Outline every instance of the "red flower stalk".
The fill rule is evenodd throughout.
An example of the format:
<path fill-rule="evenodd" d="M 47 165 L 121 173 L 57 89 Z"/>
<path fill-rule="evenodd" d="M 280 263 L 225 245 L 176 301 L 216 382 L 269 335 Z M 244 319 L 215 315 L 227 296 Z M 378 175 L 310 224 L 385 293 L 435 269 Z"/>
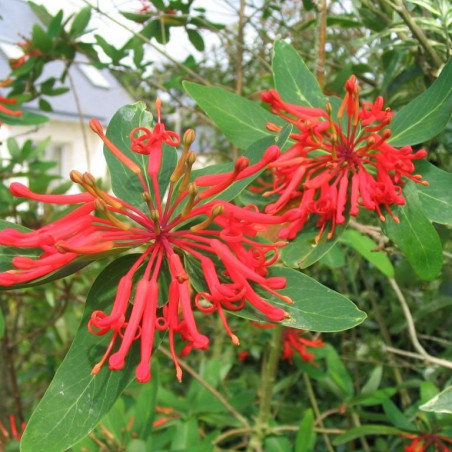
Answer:
<path fill-rule="evenodd" d="M 434 446 L 434 451 L 441 452 L 452 452 L 451 448 L 444 443 L 452 444 L 452 439 L 442 436 L 431 433 L 427 433 L 422 435 L 410 434 L 403 434 L 404 438 L 412 439 L 412 442 L 408 445 L 404 446 L 404 452 L 427 452 L 430 446 Z"/>
<path fill-rule="evenodd" d="M 28 60 L 30 58 L 34 56 L 41 56 L 42 54 L 41 50 L 33 48 L 33 43 L 29 40 L 16 44 L 21 47 L 24 53 L 23 55 L 17 58 L 13 58 L 8 61 L 12 70 L 16 70 L 25 64 Z"/>
<path fill-rule="evenodd" d="M 12 439 L 19 442 L 21 438 L 26 426 L 25 422 L 20 423 L 20 427 L 19 431 L 18 428 L 15 415 L 11 414 L 9 417 L 10 429 L 8 430 L 0 420 L 0 446 Z"/>
<path fill-rule="evenodd" d="M 283 341 L 282 354 L 282 359 L 287 360 L 293 365 L 293 357 L 297 352 L 303 361 L 308 362 L 313 362 L 315 355 L 307 351 L 307 347 L 314 348 L 319 348 L 324 346 L 326 344 L 320 338 L 310 339 L 303 337 L 308 331 L 288 327 L 284 328 L 282 340 Z M 273 328 L 276 326 L 270 323 L 252 322 L 255 327 L 263 329 Z M 241 361 L 245 358 L 241 359 L 239 353 L 239 360 Z M 244 354 L 249 352 L 240 352 Z"/>
<path fill-rule="evenodd" d="M 11 116 L 17 117 L 22 115 L 22 111 L 20 110 L 13 110 L 5 106 L 6 105 L 13 105 L 17 103 L 17 100 L 13 98 L 6 98 L 2 96 L 0 96 L 0 113 L 2 113 Z M 0 120 L 0 124 L 2 123 Z"/>
<path fill-rule="evenodd" d="M 291 223 L 280 231 L 280 237 L 293 239 L 311 215 L 318 215 L 317 225 L 320 229 L 316 242 L 330 224 L 328 239 L 333 236 L 336 225 L 345 223 L 347 214 L 357 217 L 360 207 L 376 212 L 381 221 L 385 221 L 384 208 L 395 221 L 400 221 L 391 210 L 391 204 L 402 205 L 406 202 L 402 192 L 405 178 L 426 185 L 419 175 L 413 174 L 415 170 L 413 160 L 424 158 L 428 154 L 424 149 L 414 152 L 410 146 L 396 148 L 388 143 L 391 133 L 388 127 L 394 114 L 388 109 L 383 109 L 383 97 L 378 97 L 374 103 L 364 101 L 360 107 L 359 90 L 355 76 L 351 76 L 345 85 L 346 93 L 335 119 L 330 103 L 324 109 L 299 106 L 284 102 L 274 89 L 262 94 L 262 99 L 269 104 L 271 111 L 294 125 L 298 130 L 290 136 L 296 143 L 277 160 L 269 165 L 273 171 L 273 187 L 263 195 L 279 194 L 277 201 L 267 206 L 266 212 L 272 214 L 291 209 L 293 214 Z M 270 130 L 280 130 L 273 124 L 268 124 Z"/>
<path fill-rule="evenodd" d="M 17 183 L 12 184 L 11 190 L 14 195 L 48 203 L 80 205 L 65 217 L 29 233 L 7 228 L 0 233 L 0 245 L 40 249 L 41 253 L 38 258 L 17 257 L 12 260 L 13 269 L 0 274 L 0 284 L 6 286 L 32 281 L 50 274 L 77 259 L 115 249 L 127 249 L 140 246 L 143 252 L 119 283 L 111 312 L 93 311 L 88 327 L 93 334 L 103 335 L 111 332 L 111 341 L 104 356 L 91 372 L 97 373 L 107 359 L 111 370 L 122 368 L 132 343 L 140 340 L 141 360 L 136 370 L 137 381 L 144 382 L 150 380 L 150 363 L 156 331 L 167 331 L 170 349 L 179 381 L 182 375 L 175 351 L 175 333 L 187 342 L 181 354 L 187 354 L 192 348 L 207 349 L 210 340 L 198 331 L 193 308 L 205 313 L 217 311 L 234 344 L 240 343 L 229 327 L 224 310 L 240 310 L 248 303 L 272 321 L 280 321 L 289 316 L 285 311 L 263 299 L 256 291 L 256 286 L 290 304 L 290 299 L 276 292 L 285 286 L 285 278 L 268 276 L 268 267 L 277 260 L 278 249 L 283 243 L 267 244 L 255 239 L 258 233 L 269 225 L 287 221 L 285 217 L 277 217 L 258 212 L 254 207 L 243 208 L 215 198 L 231 183 L 263 168 L 261 162 L 252 166 L 244 156 L 231 173 L 218 175 L 215 181 L 204 175 L 190 182 L 191 168 L 196 156 L 190 149 L 195 133 L 189 129 L 184 135 L 182 156 L 172 174 L 166 197 L 160 190 L 157 178 L 161 164 L 162 142 L 175 146 L 181 141 L 174 132 L 167 132 L 159 120 L 153 131 L 140 127 L 130 132 L 131 150 L 150 158 L 146 173 L 109 140 L 96 120 L 91 120 L 91 126 L 112 153 L 135 174 L 142 187 L 142 197 L 149 206 L 146 212 L 100 189 L 92 175 L 71 171 L 71 179 L 86 191 L 76 195 L 39 195 Z M 184 260 L 186 256 L 199 265 L 204 279 L 198 292 L 186 270 Z M 162 308 L 159 300 L 159 276 L 162 271 L 169 271 L 168 299 Z M 280 154 L 273 145 L 265 153 L 263 160 L 267 163 L 274 161 Z M 144 271 L 134 291 L 132 279 L 140 268 Z M 197 185 L 208 187 L 202 192 Z"/>
<path fill-rule="evenodd" d="M 325 344 L 320 338 L 314 339 L 309 339 L 304 336 L 307 331 L 290 328 L 285 328 L 283 335 L 283 345 L 282 358 L 293 364 L 293 357 L 297 352 L 303 361 L 308 362 L 314 362 L 315 355 L 307 350 L 309 348 L 319 348 L 324 346 Z"/>

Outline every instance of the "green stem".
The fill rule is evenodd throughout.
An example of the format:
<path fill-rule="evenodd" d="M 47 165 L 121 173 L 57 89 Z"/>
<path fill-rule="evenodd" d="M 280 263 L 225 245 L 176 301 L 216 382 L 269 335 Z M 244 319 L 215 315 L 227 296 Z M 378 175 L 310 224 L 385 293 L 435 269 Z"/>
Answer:
<path fill-rule="evenodd" d="M 269 423 L 272 417 L 271 406 L 273 394 L 273 390 L 276 378 L 281 349 L 283 329 L 282 325 L 276 325 L 272 332 L 272 337 L 268 349 L 268 353 L 263 362 L 261 376 L 260 402 L 259 407 L 259 413 L 256 420 L 254 434 L 250 441 L 250 450 L 261 451 L 263 450 L 262 446 L 263 442 L 269 431 Z"/>
<path fill-rule="evenodd" d="M 312 387 L 311 381 L 308 375 L 304 371 L 303 376 L 305 386 L 312 408 L 316 417 L 316 421 L 322 430 L 325 430 L 322 417 L 318 406 L 315 394 Z M 334 452 L 334 449 L 330 440 L 327 433 L 323 432 L 322 435 L 326 445 L 328 452 Z"/>

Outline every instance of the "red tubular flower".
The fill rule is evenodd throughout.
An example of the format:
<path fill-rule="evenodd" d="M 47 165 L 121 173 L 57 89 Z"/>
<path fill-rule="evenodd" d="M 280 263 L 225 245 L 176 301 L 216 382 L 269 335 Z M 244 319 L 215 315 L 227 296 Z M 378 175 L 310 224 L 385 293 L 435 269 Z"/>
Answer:
<path fill-rule="evenodd" d="M 278 259 L 278 249 L 285 243 L 268 244 L 256 239 L 257 234 L 268 226 L 287 221 L 285 216 L 277 217 L 258 212 L 256 207 L 240 208 L 226 201 L 213 199 L 235 180 L 250 176 L 278 158 L 280 152 L 273 147 L 266 151 L 264 162 L 251 165 L 242 159 L 231 173 L 218 175 L 216 179 L 202 176 L 190 183 L 194 153 L 189 149 L 194 140 L 194 131 L 185 132 L 182 154 L 171 177 L 166 197 L 160 190 L 157 178 L 161 164 L 162 142 L 175 145 L 181 141 L 175 133 L 166 131 L 159 119 L 153 131 L 140 127 L 130 131 L 131 149 L 149 159 L 147 174 L 108 139 L 97 121 L 91 120 L 91 128 L 97 133 L 114 156 L 130 169 L 142 186 L 142 197 L 148 205 L 148 211 L 144 211 L 99 189 L 92 175 L 71 171 L 71 179 L 86 191 L 77 195 L 39 195 L 17 183 L 10 186 L 13 194 L 52 204 L 79 204 L 76 209 L 64 217 L 31 233 L 8 228 L 0 232 L 0 245 L 41 249 L 39 257 L 17 257 L 12 261 L 13 269 L 0 274 L 0 284 L 5 286 L 28 282 L 48 275 L 77 259 L 111 250 L 142 246 L 143 251 L 119 283 L 113 306 L 109 313 L 97 310 L 92 313 L 88 328 L 95 335 L 111 334 L 111 340 L 103 358 L 94 366 L 92 373 L 96 374 L 107 360 L 111 370 L 122 369 L 132 344 L 139 339 L 141 358 L 136 370 L 136 379 L 142 383 L 150 379 L 150 364 L 155 334 L 166 330 L 178 380 L 183 376 L 174 347 L 177 333 L 186 344 L 181 354 L 187 354 L 192 348 L 207 349 L 210 340 L 198 330 L 193 308 L 205 313 L 217 311 L 234 344 L 240 342 L 229 327 L 224 310 L 239 310 L 248 303 L 272 321 L 280 321 L 289 316 L 284 310 L 269 303 L 256 291 L 256 287 L 290 304 L 291 299 L 278 293 L 285 285 L 284 278 L 268 276 L 268 267 Z M 185 267 L 184 257 L 200 267 L 204 280 L 199 283 L 204 288 L 198 293 Z M 161 271 L 169 271 L 170 280 L 166 304 L 159 303 L 159 285 L 163 279 L 159 277 Z M 140 268 L 144 271 L 133 291 L 133 278 Z M 205 188 L 203 192 L 198 189 L 198 182 Z"/>
<path fill-rule="evenodd" d="M 20 441 L 21 438 L 27 424 L 24 422 L 21 423 L 18 430 L 18 427 L 15 415 L 11 414 L 9 417 L 9 431 L 0 420 L 0 447 L 11 440 Z"/>
<path fill-rule="evenodd" d="M 29 40 L 16 44 L 23 49 L 24 54 L 18 58 L 9 59 L 9 63 L 12 70 L 16 70 L 22 66 L 27 62 L 29 58 L 36 56 L 41 56 L 42 54 L 41 50 L 34 48 L 32 41 Z"/>
<path fill-rule="evenodd" d="M 404 446 L 404 452 L 427 452 L 430 446 L 433 446 L 435 451 L 442 452 L 452 452 L 452 450 L 446 443 L 452 444 L 452 439 L 439 435 L 432 433 L 421 434 L 423 435 L 409 434 L 404 434 L 400 435 L 413 441 L 408 445 Z"/>
<path fill-rule="evenodd" d="M 419 175 L 413 174 L 415 170 L 413 160 L 424 158 L 428 154 L 424 149 L 414 152 L 410 146 L 395 148 L 387 142 L 392 133 L 386 127 L 390 124 L 393 114 L 389 109 L 383 109 L 383 97 L 378 97 L 374 103 L 364 102 L 360 107 L 359 90 L 355 76 L 351 76 L 345 85 L 346 93 L 335 120 L 330 103 L 324 109 L 298 106 L 284 102 L 274 89 L 262 94 L 262 99 L 269 104 L 271 111 L 294 125 L 299 130 L 290 136 L 296 143 L 278 159 L 270 164 L 274 176 L 272 189 L 266 192 L 264 196 L 276 194 L 280 197 L 266 208 L 266 212 L 272 214 L 293 209 L 292 222 L 280 231 L 280 237 L 293 239 L 302 228 L 312 214 L 318 217 L 317 225 L 320 229 L 316 242 L 329 225 L 328 239 L 333 236 L 336 224 L 344 224 L 347 215 L 357 216 L 360 207 L 377 212 L 381 221 L 385 221 L 384 208 L 395 221 L 399 221 L 391 210 L 391 205 L 402 205 L 406 202 L 402 192 L 405 178 L 426 185 Z M 269 130 L 278 130 L 274 124 L 268 124 Z"/>
<path fill-rule="evenodd" d="M 298 353 L 303 361 L 312 363 L 315 357 L 313 353 L 308 352 L 307 348 L 319 348 L 324 346 L 325 344 L 320 338 L 314 339 L 309 339 L 303 336 L 307 333 L 303 330 L 299 330 L 291 328 L 285 328 L 283 335 L 283 345 L 282 358 L 289 361 L 292 365 L 293 361 L 292 359 L 296 352 Z"/>
<path fill-rule="evenodd" d="M 0 96 L 0 112 L 7 115 L 15 117 L 17 117 L 22 115 L 22 111 L 20 110 L 13 110 L 5 106 L 6 105 L 12 105 L 16 104 L 17 100 L 13 98 L 7 98 Z M 0 124 L 2 124 L 1 120 Z"/>

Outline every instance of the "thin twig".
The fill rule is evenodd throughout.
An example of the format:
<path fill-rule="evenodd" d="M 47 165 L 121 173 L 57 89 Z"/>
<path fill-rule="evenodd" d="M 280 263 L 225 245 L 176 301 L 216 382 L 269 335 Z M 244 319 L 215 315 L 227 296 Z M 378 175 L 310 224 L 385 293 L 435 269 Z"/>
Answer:
<path fill-rule="evenodd" d="M 449 368 L 452 368 L 452 361 L 447 360 L 435 357 L 430 355 L 423 347 L 419 341 L 416 331 L 414 321 L 407 303 L 405 298 L 400 288 L 397 283 L 393 278 L 389 278 L 389 282 L 394 291 L 395 292 L 403 311 L 407 323 L 409 336 L 412 344 L 415 349 L 419 354 L 420 358 L 427 362 Z M 390 347 L 385 347 L 389 351 L 394 350 Z"/>
<path fill-rule="evenodd" d="M 320 0 L 320 8 L 318 22 L 317 47 L 317 55 L 316 68 L 315 70 L 316 74 L 316 78 L 319 84 L 323 89 L 324 85 L 324 78 L 326 54 L 326 47 L 327 25 L 327 0 Z"/>
<path fill-rule="evenodd" d="M 67 68 L 67 76 L 71 89 L 74 99 L 76 107 L 82 134 L 84 145 L 85 154 L 87 167 L 88 172 L 92 171 L 91 170 L 90 158 L 88 141 L 84 122 L 84 118 L 79 98 L 76 87 L 71 74 L 69 68 Z"/>
<path fill-rule="evenodd" d="M 321 415 L 312 386 L 309 376 L 304 371 L 303 377 L 307 393 L 311 403 L 316 419 L 321 419 Z M 327 433 L 323 431 L 322 435 L 325 442 L 327 448 L 329 452 L 334 452 L 334 449 L 330 440 Z M 318 423 L 321 429 L 325 429 L 322 419 Z"/>
<path fill-rule="evenodd" d="M 186 371 L 202 385 L 217 398 L 234 417 L 242 424 L 247 427 L 249 427 L 248 420 L 243 416 L 228 402 L 224 396 L 220 393 L 204 379 L 190 366 L 182 360 L 179 361 L 180 366 Z M 159 347 L 159 350 L 168 357 L 172 359 L 171 353 L 166 349 L 162 347 Z"/>

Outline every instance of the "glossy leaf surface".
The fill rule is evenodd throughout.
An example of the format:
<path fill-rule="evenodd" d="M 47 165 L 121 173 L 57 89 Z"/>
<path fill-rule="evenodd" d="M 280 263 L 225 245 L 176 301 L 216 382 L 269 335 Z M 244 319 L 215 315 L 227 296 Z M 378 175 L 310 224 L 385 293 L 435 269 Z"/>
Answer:
<path fill-rule="evenodd" d="M 257 103 L 244 98 L 218 87 L 204 86 L 189 82 L 185 82 L 184 87 L 187 92 L 197 103 L 204 112 L 209 116 L 232 143 L 242 149 L 246 149 L 260 139 L 267 137 L 270 133 L 266 127 L 266 123 L 271 122 L 283 126 L 287 124 L 283 121 L 263 108 Z"/>
<path fill-rule="evenodd" d="M 427 216 L 431 221 L 442 224 L 452 225 L 452 174 L 438 168 L 425 160 L 421 160 L 415 164 L 417 170 L 430 185 L 425 186 L 416 184 L 420 202 Z"/>
<path fill-rule="evenodd" d="M 275 87 L 282 99 L 289 103 L 312 107 L 325 107 L 326 100 L 315 77 L 310 71 L 295 49 L 290 45 L 282 41 L 276 41 L 274 45 L 274 53 L 272 61 L 272 65 Z"/>
<path fill-rule="evenodd" d="M 291 298 L 294 303 L 289 304 L 261 290 L 259 292 L 262 297 L 285 310 L 291 317 L 281 322 L 285 326 L 313 331 L 324 332 L 342 331 L 353 327 L 363 322 L 367 315 L 357 308 L 355 304 L 342 295 L 330 289 L 304 274 L 298 271 L 282 267 L 275 267 L 269 272 L 269 276 L 277 276 L 286 278 L 286 287 L 278 292 Z M 234 314 L 253 320 L 266 321 L 264 317 L 255 315 L 250 309 L 234 312 Z"/>
<path fill-rule="evenodd" d="M 339 240 L 347 246 L 352 248 L 362 255 L 364 258 L 372 264 L 385 275 L 391 278 L 394 278 L 394 268 L 386 253 L 385 252 L 376 250 L 377 244 L 370 238 L 358 232 L 358 231 L 349 229 L 343 233 Z"/>
<path fill-rule="evenodd" d="M 96 280 L 88 295 L 85 311 L 74 341 L 62 364 L 58 369 L 48 389 L 30 419 L 21 442 L 21 452 L 62 452 L 86 436 L 110 409 L 123 390 L 134 377 L 134 369 L 138 359 L 130 353 L 123 370 L 111 372 L 106 364 L 97 375 L 91 375 L 91 370 L 103 355 L 109 341 L 109 336 L 95 336 L 88 331 L 87 322 L 92 312 L 99 309 L 108 311 L 113 302 L 119 280 L 127 271 L 135 260 L 137 255 L 128 255 L 118 259 L 104 269 Z"/>
<path fill-rule="evenodd" d="M 424 411 L 439 413 L 445 413 L 452 414 L 452 386 L 449 386 L 426 403 L 420 406 L 420 409 Z"/>
<path fill-rule="evenodd" d="M 147 172 L 148 162 L 148 156 L 133 152 L 130 148 L 130 134 L 133 129 L 137 127 L 145 127 L 153 129 L 152 114 L 147 111 L 144 103 L 140 102 L 134 104 L 121 107 L 112 118 L 107 128 L 106 135 L 126 156 L 137 164 L 141 168 L 142 174 L 148 186 L 151 197 L 155 191 L 153 185 Z M 135 174 L 125 165 L 120 161 L 104 145 L 104 153 L 111 176 L 113 191 L 118 198 L 124 200 L 133 205 L 141 210 L 147 211 L 148 207 L 142 197 L 143 188 Z M 158 177 L 159 189 L 161 194 L 165 193 L 171 175 L 175 167 L 177 160 L 177 151 L 172 147 L 164 145 L 162 156 L 162 164 Z"/>
<path fill-rule="evenodd" d="M 438 135 L 444 128 L 452 112 L 452 85 L 450 82 L 452 78 L 452 59 L 450 59 L 435 82 L 423 93 L 414 99 L 397 113 L 394 117 L 389 128 L 392 130 L 392 136 L 389 141 L 392 145 L 397 147 L 407 145 L 412 145 L 424 142 Z"/>
<path fill-rule="evenodd" d="M 411 182 L 404 188 L 404 194 L 406 198 L 406 205 L 394 207 L 394 212 L 400 219 L 399 225 L 389 217 L 383 225 L 384 229 L 389 238 L 394 241 L 405 255 L 413 268 L 422 279 L 430 280 L 436 277 L 439 273 L 443 264 L 442 246 L 437 232 L 423 211 L 422 206 L 419 200 L 416 189 Z"/>

